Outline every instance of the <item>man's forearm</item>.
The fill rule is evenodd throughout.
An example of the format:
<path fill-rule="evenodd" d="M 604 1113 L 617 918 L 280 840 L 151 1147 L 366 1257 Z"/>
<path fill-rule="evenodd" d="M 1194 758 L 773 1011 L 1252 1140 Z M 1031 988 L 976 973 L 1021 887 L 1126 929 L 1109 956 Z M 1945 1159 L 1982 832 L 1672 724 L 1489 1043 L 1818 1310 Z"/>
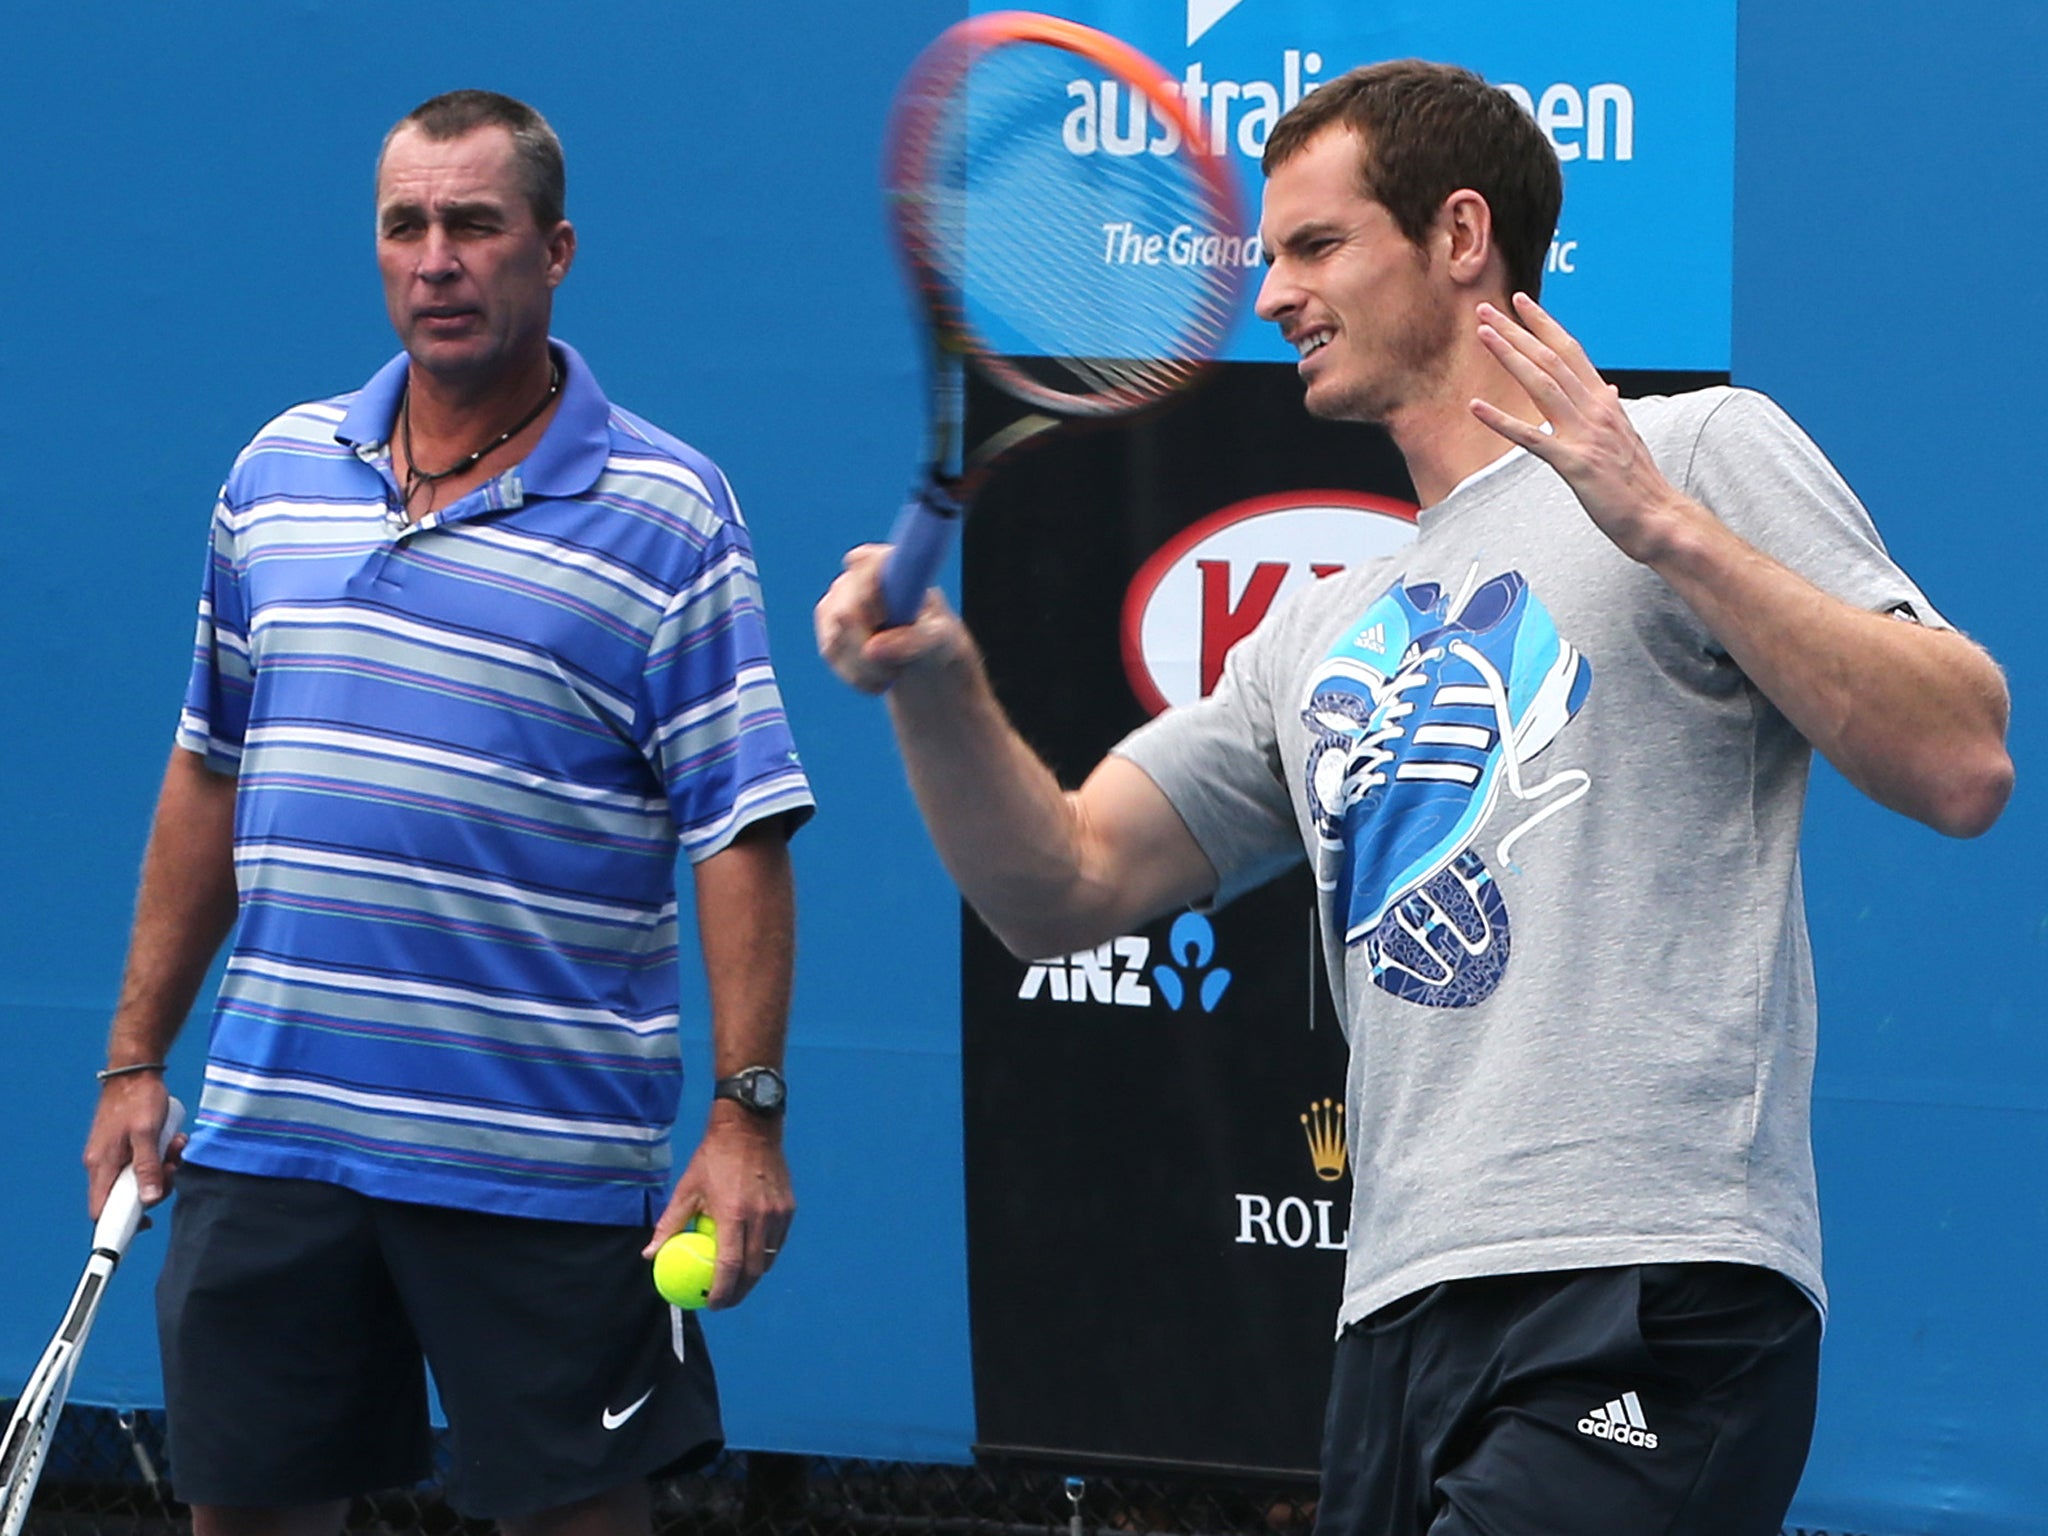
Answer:
<path fill-rule="evenodd" d="M 700 940 L 711 1001 L 714 1075 L 725 1078 L 751 1066 L 782 1066 L 794 960 L 794 889 L 784 827 L 779 818 L 748 827 L 727 847 L 693 868 Z M 709 1304 L 719 1308 L 737 1303 L 774 1262 L 795 1213 L 795 1199 L 782 1149 L 783 1116 L 714 1097 L 703 1136 L 646 1245 L 649 1258 L 697 1212 L 716 1217 L 718 1258 Z"/>
<path fill-rule="evenodd" d="M 890 709 L 914 793 L 946 868 L 992 931 L 1016 956 L 1037 958 L 1090 947 L 1166 910 L 1207 896 L 1216 889 L 1216 872 L 1165 795 L 1144 771 L 1114 753 L 1100 762 L 1077 791 L 1065 791 L 1002 711 L 969 641 L 943 667 L 904 675 L 889 695 Z"/>
<path fill-rule="evenodd" d="M 1858 609 L 1833 597 L 1749 545 L 1696 504 L 1695 513 L 1648 563 L 1669 582 L 1757 687 L 1843 775 L 1874 800 L 1953 836 L 1975 836 L 1995 822 L 2010 793 L 2013 769 L 2004 744 L 2009 701 L 2004 679 L 1988 655 L 1962 636 Z"/>
<path fill-rule="evenodd" d="M 940 664 L 902 677 L 888 695 L 888 706 L 911 786 L 941 861 L 968 901 L 1004 942 L 1033 947 L 1030 935 L 1054 914 L 1071 913 L 1081 919 L 1103 896 L 1090 888 L 1075 803 L 1011 724 L 994 695 L 979 658 L 963 635 L 963 649 Z"/>
<path fill-rule="evenodd" d="M 1216 887 L 1216 873 L 1164 793 L 1144 772 L 1115 754 L 1101 762 L 1078 791 L 1066 792 L 1005 716 L 965 626 L 934 593 L 914 623 L 890 627 L 884 618 L 879 578 L 886 547 L 865 546 L 854 550 L 814 614 L 821 654 L 842 678 L 865 693 L 886 694 L 900 749 L 924 820 L 949 874 L 998 938 L 1018 956 L 1034 958 L 1091 946 L 1173 906 L 1209 895 Z"/>
<path fill-rule="evenodd" d="M 175 748 L 167 768 L 146 851 L 121 991 L 110 1032 L 107 1061 L 110 1067 L 163 1059 L 191 1007 L 213 958 L 235 921 L 237 894 L 232 852 L 236 780 L 210 772 L 196 755 Z"/>
<path fill-rule="evenodd" d="M 113 1069 L 163 1062 L 191 1007 L 212 960 L 236 918 L 236 886 L 233 859 L 234 779 L 212 774 L 195 755 L 175 748 L 167 768 L 149 838 L 121 992 L 109 1033 L 106 1064 Z M 156 1148 L 167 1101 L 160 1075 L 146 1071 L 105 1078 L 83 1156 L 88 1170 L 88 1213 L 97 1218 L 116 1175 L 132 1161 L 145 1202 L 161 1198 L 167 1179 Z"/>
<path fill-rule="evenodd" d="M 699 864 L 695 870 L 697 921 L 711 1004 L 714 1073 L 722 1078 L 751 1065 L 782 1065 L 794 963 L 794 891 L 786 838 L 779 820 L 750 826 L 726 849 Z"/>

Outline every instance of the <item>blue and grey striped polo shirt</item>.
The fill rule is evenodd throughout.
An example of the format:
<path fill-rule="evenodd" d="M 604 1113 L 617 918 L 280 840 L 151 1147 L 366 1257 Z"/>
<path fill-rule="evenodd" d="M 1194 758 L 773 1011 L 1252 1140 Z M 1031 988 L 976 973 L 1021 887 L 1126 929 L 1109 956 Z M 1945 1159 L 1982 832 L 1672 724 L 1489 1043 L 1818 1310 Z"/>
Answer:
<path fill-rule="evenodd" d="M 679 1084 L 676 852 L 701 861 L 761 817 L 806 815 L 812 803 L 773 675 L 750 540 L 724 477 L 706 457 L 608 402 L 575 352 L 555 343 L 565 380 L 555 417 L 526 461 L 412 527 L 398 513 L 387 442 L 407 369 L 401 354 L 355 394 L 295 408 L 267 425 L 236 461 L 218 503 L 179 744 L 237 779 L 236 846 L 241 918 L 217 1005 L 191 1158 L 212 1167 L 334 1181 L 376 1196 L 540 1217 L 625 1224 L 651 1220 L 663 1201 Z"/>

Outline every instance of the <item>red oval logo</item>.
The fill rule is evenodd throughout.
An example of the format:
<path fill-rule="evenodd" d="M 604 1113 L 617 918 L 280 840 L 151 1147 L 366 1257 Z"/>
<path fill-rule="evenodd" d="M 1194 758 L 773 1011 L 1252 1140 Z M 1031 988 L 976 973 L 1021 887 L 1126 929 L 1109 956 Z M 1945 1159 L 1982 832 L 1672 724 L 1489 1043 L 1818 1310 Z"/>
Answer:
<path fill-rule="evenodd" d="M 1255 497 L 1214 512 L 1184 529 L 1149 558 L 1126 590 L 1122 636 L 1124 668 L 1136 697 L 1152 715 L 1196 700 L 1213 690 L 1229 650 L 1280 601 L 1309 582 L 1397 550 L 1414 537 L 1415 505 L 1397 499 L 1346 490 L 1302 490 Z"/>

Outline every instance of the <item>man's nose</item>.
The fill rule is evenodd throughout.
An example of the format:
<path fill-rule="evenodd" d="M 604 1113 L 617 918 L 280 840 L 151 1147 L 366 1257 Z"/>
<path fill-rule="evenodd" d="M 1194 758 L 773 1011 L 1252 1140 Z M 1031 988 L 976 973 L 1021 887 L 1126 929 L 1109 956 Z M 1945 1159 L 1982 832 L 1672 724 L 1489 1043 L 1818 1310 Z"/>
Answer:
<path fill-rule="evenodd" d="M 454 242 L 438 224 L 431 224 L 426 232 L 421 244 L 417 272 L 422 279 L 431 282 L 446 281 L 460 269 Z"/>
<path fill-rule="evenodd" d="M 1276 264 L 1265 269 L 1255 302 L 1255 313 L 1264 320 L 1277 321 L 1292 307 L 1295 301 L 1289 285 L 1282 276 L 1280 267 Z"/>

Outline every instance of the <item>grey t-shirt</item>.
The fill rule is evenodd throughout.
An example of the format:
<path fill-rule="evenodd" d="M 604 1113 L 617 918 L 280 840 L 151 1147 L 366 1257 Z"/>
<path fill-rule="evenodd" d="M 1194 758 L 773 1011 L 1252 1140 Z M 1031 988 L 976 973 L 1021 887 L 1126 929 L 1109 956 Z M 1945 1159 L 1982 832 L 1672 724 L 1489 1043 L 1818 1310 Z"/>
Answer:
<path fill-rule="evenodd" d="M 1429 1284 L 1460 1277 L 1630 1263 L 1723 1259 L 1779 1269 L 1825 1305 L 1809 1123 L 1816 1006 L 1796 851 L 1810 749 L 1660 577 L 1619 553 L 1549 466 L 1517 449 L 1421 514 L 1416 541 L 1401 553 L 1313 585 L 1235 648 L 1213 695 L 1144 726 L 1116 749 L 1159 783 L 1220 875 L 1219 905 L 1306 854 L 1316 872 L 1329 972 L 1350 1045 L 1348 1126 L 1354 1187 L 1341 1325 Z M 1748 391 L 1713 389 L 1631 403 L 1631 416 L 1668 477 L 1758 548 L 1854 606 L 1944 623 L 1887 555 L 1864 509 L 1814 445 L 1771 401 Z"/>

